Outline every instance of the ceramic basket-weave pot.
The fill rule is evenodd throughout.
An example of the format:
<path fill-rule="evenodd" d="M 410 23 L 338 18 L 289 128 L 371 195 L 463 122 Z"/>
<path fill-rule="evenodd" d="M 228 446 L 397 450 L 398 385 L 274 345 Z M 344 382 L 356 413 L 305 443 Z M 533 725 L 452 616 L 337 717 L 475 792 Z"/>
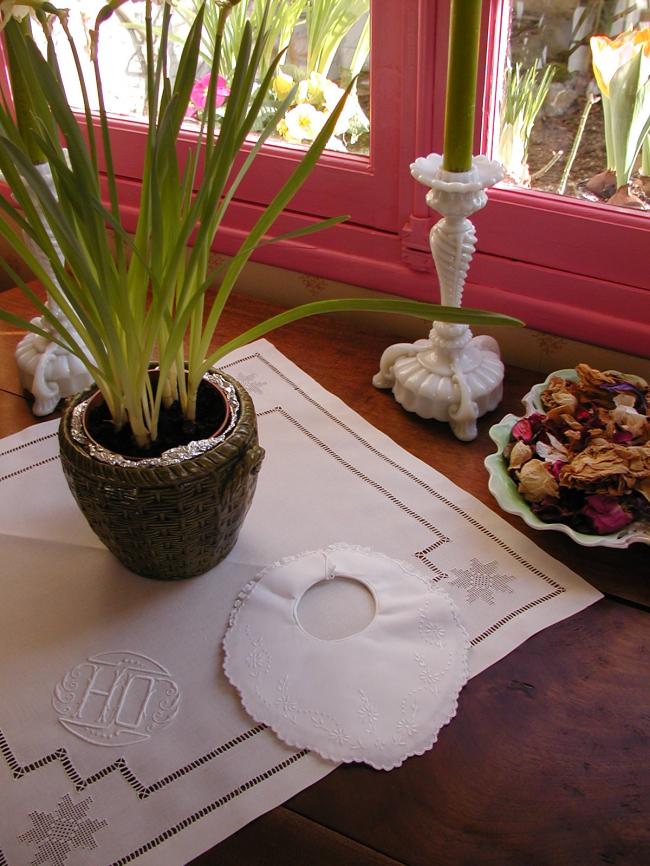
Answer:
<path fill-rule="evenodd" d="M 113 554 L 129 569 L 140 575 L 157 579 L 176 580 L 203 574 L 221 561 L 232 550 L 252 500 L 264 451 L 258 444 L 256 417 L 251 398 L 241 384 L 219 371 L 219 376 L 234 389 L 239 407 L 236 421 L 223 440 L 202 453 L 161 465 L 142 465 L 145 461 L 115 465 L 94 455 L 92 443 L 80 441 L 74 425 L 74 408 L 88 398 L 88 393 L 77 396 L 65 410 L 58 430 L 62 467 L 72 493 L 92 529 Z"/>

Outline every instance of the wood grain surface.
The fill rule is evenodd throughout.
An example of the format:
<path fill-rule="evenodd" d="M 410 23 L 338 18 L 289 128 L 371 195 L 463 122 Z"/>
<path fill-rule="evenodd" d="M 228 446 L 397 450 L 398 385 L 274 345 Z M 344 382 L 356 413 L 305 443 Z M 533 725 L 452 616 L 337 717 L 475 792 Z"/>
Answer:
<path fill-rule="evenodd" d="M 360 765 L 344 766 L 192 862 L 196 866 L 462 866 L 601 866 L 647 866 L 650 862 L 650 624 L 650 547 L 638 543 L 623 551 L 581 548 L 561 533 L 531 531 L 517 517 L 501 516 L 607 595 L 603 601 L 531 638 L 511 654 L 469 682 L 461 694 L 459 712 L 431 751 L 386 774 Z M 495 449 L 486 431 L 507 412 L 521 413 L 521 398 L 541 374 L 509 367 L 502 405 L 479 421 L 479 437 L 472 443 L 459 443 L 446 425 L 425 421 L 404 411 L 387 392 L 378 392 L 370 383 L 383 349 L 392 342 L 385 334 L 365 333 L 347 320 L 320 317 L 291 325 L 270 335 L 273 343 L 299 366 L 399 444 L 499 512 L 488 490 L 483 458 Z M 19 385 L 13 355 L 19 333 L 7 328 L 0 336 L 0 437 L 36 422 Z M 226 339 L 276 311 L 269 304 L 243 297 L 225 314 L 221 334 Z M 24 304 L 13 291 L 3 295 L 3 304 L 25 312 Z"/>

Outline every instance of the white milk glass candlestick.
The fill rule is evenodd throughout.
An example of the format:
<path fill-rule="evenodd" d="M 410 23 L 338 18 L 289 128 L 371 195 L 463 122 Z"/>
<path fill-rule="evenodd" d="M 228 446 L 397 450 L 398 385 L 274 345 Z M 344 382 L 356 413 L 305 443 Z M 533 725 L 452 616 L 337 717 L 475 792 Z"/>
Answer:
<path fill-rule="evenodd" d="M 407 409 L 424 418 L 447 422 L 458 439 L 465 441 L 473 440 L 477 434 L 476 418 L 495 408 L 501 400 L 504 369 L 496 341 L 488 336 L 474 337 L 468 325 L 434 322 L 428 339 L 394 345 L 385 350 L 372 384 L 379 388 L 392 388 L 396 400 Z M 419 158 L 410 167 L 415 180 L 430 188 L 426 198 L 427 204 L 444 216 L 430 231 L 430 245 L 440 284 L 440 302 L 445 305 L 460 307 L 465 283 L 476 243 L 475 229 L 468 217 L 485 206 L 487 199 L 485 189 L 503 179 L 503 168 L 499 163 L 482 156 L 474 157 L 469 172 L 444 171 L 440 154 L 431 154 L 425 158 Z"/>

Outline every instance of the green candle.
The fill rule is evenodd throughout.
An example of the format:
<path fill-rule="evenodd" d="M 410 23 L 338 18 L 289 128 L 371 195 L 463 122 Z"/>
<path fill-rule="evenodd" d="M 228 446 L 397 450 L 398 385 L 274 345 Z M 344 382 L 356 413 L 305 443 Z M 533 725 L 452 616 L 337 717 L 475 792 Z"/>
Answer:
<path fill-rule="evenodd" d="M 443 169 L 452 172 L 466 172 L 472 167 L 472 153 L 481 13 L 481 0 L 451 0 L 449 46 L 445 116 L 443 159 Z"/>

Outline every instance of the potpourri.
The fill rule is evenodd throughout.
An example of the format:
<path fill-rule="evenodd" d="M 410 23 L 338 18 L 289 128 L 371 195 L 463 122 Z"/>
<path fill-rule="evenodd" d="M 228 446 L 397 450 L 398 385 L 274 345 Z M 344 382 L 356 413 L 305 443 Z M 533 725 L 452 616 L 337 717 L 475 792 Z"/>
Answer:
<path fill-rule="evenodd" d="M 545 522 L 562 522 L 582 532 L 602 535 L 617 532 L 637 520 L 650 521 L 650 388 L 642 379 L 610 371 L 601 372 L 583 364 L 576 366 L 577 382 L 554 375 L 540 397 L 543 411 L 532 413 L 516 422 L 512 429 L 510 442 L 503 451 L 510 475 L 518 485 L 518 491 L 536 515 Z"/>

